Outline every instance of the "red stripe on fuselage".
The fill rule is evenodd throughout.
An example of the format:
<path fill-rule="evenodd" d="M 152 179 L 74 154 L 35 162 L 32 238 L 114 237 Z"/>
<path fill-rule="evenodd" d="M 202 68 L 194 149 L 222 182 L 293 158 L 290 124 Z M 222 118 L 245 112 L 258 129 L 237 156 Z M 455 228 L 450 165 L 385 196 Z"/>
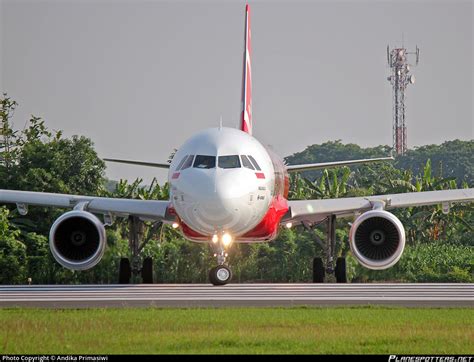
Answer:
<path fill-rule="evenodd" d="M 279 225 L 281 218 L 285 215 L 288 210 L 288 205 L 287 201 L 284 197 L 280 196 L 274 197 L 266 214 L 258 225 L 254 229 L 239 237 L 238 236 L 237 240 L 272 240 L 277 236 Z"/>
<path fill-rule="evenodd" d="M 186 224 L 180 220 L 179 224 L 181 228 L 181 230 L 183 234 L 187 239 L 197 241 L 203 241 L 210 240 L 210 236 L 204 235 L 192 229 Z"/>

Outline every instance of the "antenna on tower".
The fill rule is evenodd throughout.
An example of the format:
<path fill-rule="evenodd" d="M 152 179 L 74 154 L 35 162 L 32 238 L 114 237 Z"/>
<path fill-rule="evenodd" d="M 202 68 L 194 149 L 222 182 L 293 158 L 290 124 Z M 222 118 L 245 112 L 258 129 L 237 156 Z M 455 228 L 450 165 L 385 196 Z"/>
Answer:
<path fill-rule="evenodd" d="M 387 46 L 387 61 L 392 73 L 387 79 L 392 85 L 393 89 L 393 148 L 398 156 L 406 153 L 407 147 L 406 113 L 405 96 L 405 91 L 408 85 L 416 83 L 414 75 L 410 74 L 411 65 L 408 62 L 408 56 L 415 55 L 415 67 L 419 62 L 419 56 L 420 52 L 417 46 L 415 52 L 408 52 L 403 44 L 401 48 L 394 48 L 390 50 L 390 46 Z M 402 45 L 404 42 L 404 37 L 402 33 Z"/>

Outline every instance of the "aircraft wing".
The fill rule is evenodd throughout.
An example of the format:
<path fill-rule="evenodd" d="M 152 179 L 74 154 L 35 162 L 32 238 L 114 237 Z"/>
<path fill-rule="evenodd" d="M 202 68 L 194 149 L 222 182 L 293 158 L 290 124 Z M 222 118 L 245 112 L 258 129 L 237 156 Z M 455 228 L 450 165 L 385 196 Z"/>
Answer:
<path fill-rule="evenodd" d="M 152 167 L 169 169 L 171 164 L 167 163 L 159 163 L 140 161 L 129 160 L 105 158 L 102 160 L 109 162 L 113 162 L 118 163 L 135 165 L 142 166 Z"/>
<path fill-rule="evenodd" d="M 453 203 L 474 201 L 474 188 L 461 189 L 407 193 L 382 195 L 334 199 L 302 200 L 298 200 L 288 201 L 289 211 L 282 220 L 282 224 L 290 222 L 296 224 L 302 222 L 315 222 L 323 220 L 327 215 L 335 215 L 339 217 L 351 216 L 357 213 L 361 213 L 373 209 L 377 203 L 383 203 L 385 210 L 398 208 L 439 204 L 446 204 L 447 207 Z"/>
<path fill-rule="evenodd" d="M 383 161 L 395 160 L 393 157 L 383 157 L 381 158 L 362 159 L 356 160 L 338 161 L 308 164 L 292 165 L 286 165 L 287 171 L 290 172 L 306 171 L 313 170 L 328 168 L 345 166 L 349 166 L 358 164 L 371 163 Z"/>
<path fill-rule="evenodd" d="M 169 214 L 168 209 L 169 201 L 110 198 L 86 196 L 49 193 L 24 191 L 4 190 L 0 190 L 0 204 L 5 203 L 15 203 L 20 211 L 26 211 L 28 205 L 64 208 L 73 208 L 83 206 L 83 210 L 95 213 L 115 216 L 126 217 L 130 215 L 137 216 L 145 220 L 151 220 L 174 221 L 174 216 Z"/>

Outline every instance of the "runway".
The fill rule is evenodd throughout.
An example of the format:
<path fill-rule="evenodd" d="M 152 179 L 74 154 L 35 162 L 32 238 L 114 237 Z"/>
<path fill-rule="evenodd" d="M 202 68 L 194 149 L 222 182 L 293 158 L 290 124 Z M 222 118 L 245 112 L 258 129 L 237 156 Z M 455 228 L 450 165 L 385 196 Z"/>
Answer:
<path fill-rule="evenodd" d="M 152 285 L 97 285 L 63 286 L 50 285 L 36 286 L 0 286 L 0 307 L 78 308 L 129 307 L 187 307 L 258 306 L 337 306 L 360 305 L 383 305 L 421 307 L 474 307 L 474 284 L 232 284 L 218 287 L 202 284 L 156 284 Z"/>

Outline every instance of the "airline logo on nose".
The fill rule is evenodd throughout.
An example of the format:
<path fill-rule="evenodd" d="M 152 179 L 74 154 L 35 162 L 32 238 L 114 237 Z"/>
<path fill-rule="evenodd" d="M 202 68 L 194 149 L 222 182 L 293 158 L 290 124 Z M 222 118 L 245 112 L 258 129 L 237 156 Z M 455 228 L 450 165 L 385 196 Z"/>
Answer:
<path fill-rule="evenodd" d="M 175 172 L 174 174 L 173 172 L 172 179 L 177 179 L 179 177 L 180 173 L 179 172 Z"/>
<path fill-rule="evenodd" d="M 255 174 L 258 179 L 265 179 L 265 177 L 264 173 L 260 172 L 256 172 Z"/>

